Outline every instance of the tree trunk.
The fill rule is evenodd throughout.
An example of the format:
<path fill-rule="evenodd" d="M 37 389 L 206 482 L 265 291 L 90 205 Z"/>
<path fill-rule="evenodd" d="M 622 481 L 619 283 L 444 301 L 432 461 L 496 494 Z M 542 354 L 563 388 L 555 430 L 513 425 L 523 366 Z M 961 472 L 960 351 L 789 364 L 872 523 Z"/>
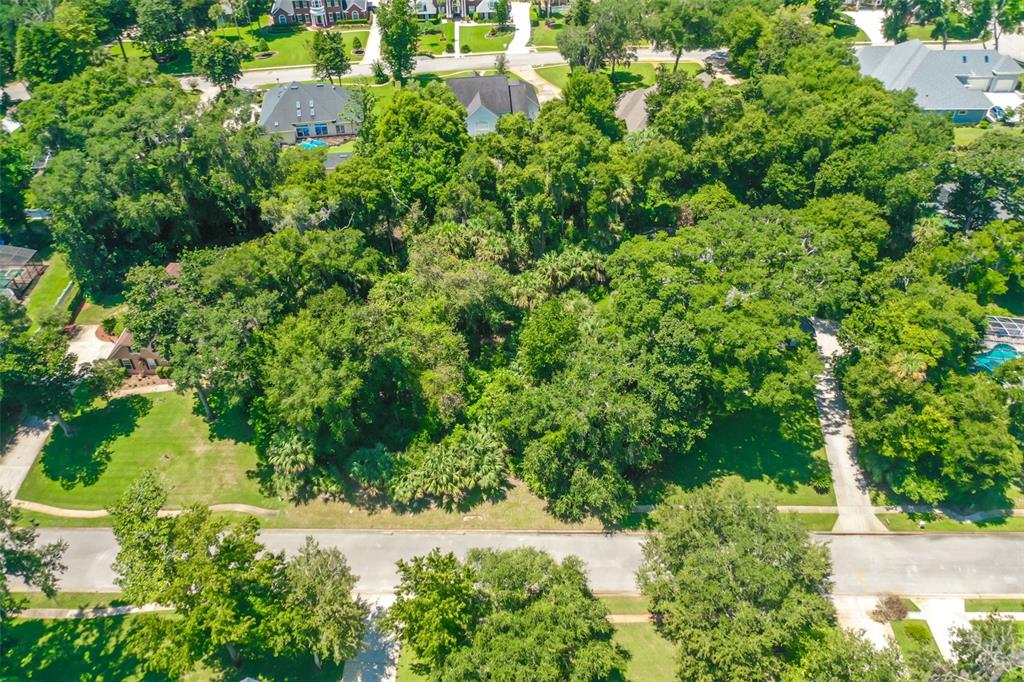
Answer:
<path fill-rule="evenodd" d="M 316 653 L 313 654 L 314 662 L 318 670 L 322 670 L 322 662 L 320 656 Z"/>
<path fill-rule="evenodd" d="M 127 62 L 128 60 L 125 48 L 124 47 L 122 39 L 120 33 L 117 38 L 118 44 L 124 60 Z"/>
<path fill-rule="evenodd" d="M 197 389 L 197 394 L 204 409 L 205 414 L 207 421 L 214 421 L 214 416 L 209 406 L 205 393 L 203 389 Z"/>
<path fill-rule="evenodd" d="M 681 56 L 682 52 L 681 51 L 677 51 L 675 55 L 675 57 L 673 69 L 673 74 L 677 71 Z"/>
<path fill-rule="evenodd" d="M 226 643 L 226 648 L 228 652 L 232 662 L 232 664 L 236 669 L 241 667 L 240 664 L 240 656 L 237 647 L 232 643 Z"/>
<path fill-rule="evenodd" d="M 74 432 L 66 422 L 62 416 L 58 412 L 55 416 L 56 421 L 61 428 L 65 436 L 65 437 L 69 438 L 73 436 Z"/>

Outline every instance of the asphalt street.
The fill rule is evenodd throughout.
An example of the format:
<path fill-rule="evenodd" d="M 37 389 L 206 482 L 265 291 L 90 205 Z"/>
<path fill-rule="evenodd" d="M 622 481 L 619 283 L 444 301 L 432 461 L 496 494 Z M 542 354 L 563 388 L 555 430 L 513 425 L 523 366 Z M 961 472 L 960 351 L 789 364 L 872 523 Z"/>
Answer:
<path fill-rule="evenodd" d="M 814 540 L 829 544 L 834 564 L 834 592 L 838 595 L 874 595 L 890 592 L 913 595 L 951 596 L 1024 594 L 1024 534 L 920 535 L 885 534 L 859 535 L 814 534 Z M 512 548 L 530 546 L 547 551 L 559 559 L 571 554 L 580 557 L 587 566 L 593 591 L 604 593 L 637 593 L 634 574 L 640 562 L 642 537 L 637 534 L 452 532 L 384 532 L 309 530 L 269 530 L 261 533 L 261 540 L 270 550 L 294 553 L 309 534 L 322 545 L 338 547 L 345 553 L 355 573 L 360 576 L 359 591 L 367 595 L 388 595 L 397 583 L 395 561 L 428 552 L 433 546 L 462 555 L 472 547 Z M 111 565 L 116 555 L 116 544 L 110 529 L 68 529 L 46 528 L 39 530 L 41 543 L 64 537 L 69 547 L 64 559 L 68 568 L 61 580 L 60 589 L 67 591 L 116 591 Z"/>

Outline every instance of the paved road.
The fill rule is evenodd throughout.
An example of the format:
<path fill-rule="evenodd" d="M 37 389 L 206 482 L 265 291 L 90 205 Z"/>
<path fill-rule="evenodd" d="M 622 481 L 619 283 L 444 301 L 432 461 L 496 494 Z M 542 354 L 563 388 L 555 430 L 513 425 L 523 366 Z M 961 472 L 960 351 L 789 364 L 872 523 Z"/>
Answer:
<path fill-rule="evenodd" d="M 843 351 L 835 335 L 837 324 L 831 321 L 814 319 L 813 323 L 817 346 L 825 367 L 824 372 L 818 376 L 815 391 L 815 400 L 818 411 L 838 509 L 838 519 L 833 530 L 839 532 L 887 532 L 885 526 L 875 517 L 865 479 L 857 461 L 851 418 L 833 372 L 834 361 Z"/>
<path fill-rule="evenodd" d="M 844 596 L 873 595 L 889 592 L 918 595 L 948 596 L 1024 594 L 1024 534 L 1001 534 L 959 535 L 838 535 L 816 534 L 812 537 L 830 545 L 834 564 L 835 594 Z M 640 562 L 642 535 L 616 534 L 400 532 L 266 530 L 260 538 L 273 551 L 295 552 L 309 533 L 323 545 L 340 547 L 360 578 L 358 590 L 365 595 L 389 595 L 397 581 L 395 560 L 425 553 L 435 546 L 461 554 L 473 547 L 511 548 L 530 545 L 547 551 L 559 559 L 574 553 L 587 563 L 592 589 L 597 592 L 636 593 L 634 574 Z M 40 541 L 47 542 L 62 537 L 70 544 L 64 562 L 69 566 L 59 586 L 66 591 L 115 591 L 111 566 L 116 554 L 116 545 L 110 529 L 60 529 L 40 528 Z"/>

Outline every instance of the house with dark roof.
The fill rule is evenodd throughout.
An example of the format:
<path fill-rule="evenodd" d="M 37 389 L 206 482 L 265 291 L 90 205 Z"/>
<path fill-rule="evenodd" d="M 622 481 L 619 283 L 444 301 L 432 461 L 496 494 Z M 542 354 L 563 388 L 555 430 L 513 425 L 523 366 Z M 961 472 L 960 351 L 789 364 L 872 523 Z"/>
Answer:
<path fill-rule="evenodd" d="M 350 20 L 369 19 L 369 9 L 366 0 L 274 0 L 270 13 L 271 20 L 275 25 L 304 24 L 308 26 L 325 28 L 330 27 L 341 21 Z"/>
<path fill-rule="evenodd" d="M 540 104 L 534 86 L 528 83 L 512 80 L 502 75 L 495 76 L 476 76 L 446 79 L 446 83 L 467 111 L 466 122 L 469 135 L 477 135 L 495 131 L 498 119 L 502 116 L 513 113 L 521 113 L 531 120 L 536 118 L 540 110 Z"/>
<path fill-rule="evenodd" d="M 1016 88 L 1022 72 L 1021 66 L 1012 58 L 991 50 L 966 49 L 954 50 L 931 49 L 918 39 L 891 46 L 865 46 L 857 50 L 861 74 L 879 79 L 888 90 L 913 90 L 918 104 L 925 110 L 950 116 L 954 123 L 979 123 L 994 105 L 991 93 L 1012 93 Z"/>
<path fill-rule="evenodd" d="M 618 97 L 615 103 L 615 116 L 624 123 L 627 132 L 633 132 L 645 129 L 648 125 L 649 119 L 646 101 L 649 94 L 656 91 L 658 86 L 654 85 L 649 87 L 631 90 L 627 91 Z M 709 74 L 702 71 L 693 76 L 698 81 L 705 87 L 709 87 L 715 78 Z"/>
<path fill-rule="evenodd" d="M 352 137 L 359 131 L 359 122 L 350 118 L 349 114 L 352 92 L 342 87 L 325 83 L 315 83 L 309 84 L 293 82 L 286 85 L 278 85 L 266 93 L 258 120 L 258 125 L 282 144 L 294 144 L 303 140 L 330 137 Z"/>

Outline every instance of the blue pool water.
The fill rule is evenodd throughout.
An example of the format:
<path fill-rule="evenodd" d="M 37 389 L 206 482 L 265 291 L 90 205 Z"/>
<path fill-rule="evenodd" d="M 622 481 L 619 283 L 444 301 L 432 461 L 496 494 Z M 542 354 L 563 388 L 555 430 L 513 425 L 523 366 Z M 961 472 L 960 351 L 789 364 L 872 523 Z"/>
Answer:
<path fill-rule="evenodd" d="M 1012 360 L 1018 357 L 1019 353 L 1011 346 L 1006 344 L 997 344 L 996 346 L 977 355 L 974 361 L 975 366 L 986 371 L 991 372 L 1005 362 Z"/>
<path fill-rule="evenodd" d="M 320 147 L 326 147 L 329 145 L 327 143 L 321 140 L 311 140 L 303 142 L 301 146 L 307 149 L 314 149 Z"/>

